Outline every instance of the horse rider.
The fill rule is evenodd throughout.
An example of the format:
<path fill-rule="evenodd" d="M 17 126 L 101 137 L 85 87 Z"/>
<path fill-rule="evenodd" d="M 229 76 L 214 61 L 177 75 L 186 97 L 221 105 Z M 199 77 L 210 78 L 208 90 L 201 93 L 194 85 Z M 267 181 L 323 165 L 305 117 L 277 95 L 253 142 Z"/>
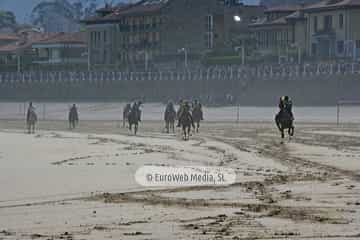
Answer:
<path fill-rule="evenodd" d="M 185 117 L 187 117 L 191 119 L 191 123 L 194 128 L 195 128 L 195 127 L 192 115 L 191 114 L 191 107 L 189 103 L 189 102 L 185 101 L 187 102 L 183 102 L 183 107 L 181 112 L 180 113 L 178 120 L 178 127 L 180 127 L 181 120 Z"/>
<path fill-rule="evenodd" d="M 179 108 L 177 112 L 177 116 L 178 122 L 177 127 L 180 127 L 180 117 L 181 117 L 185 107 L 185 103 L 183 99 L 182 98 L 179 102 Z"/>
<path fill-rule="evenodd" d="M 29 105 L 27 112 L 27 119 L 26 117 L 27 121 L 29 121 L 30 115 L 31 112 L 35 112 L 35 107 L 34 107 L 32 102 L 30 102 Z"/>
<path fill-rule="evenodd" d="M 197 100 L 196 99 L 193 103 L 193 111 L 195 110 L 199 110 L 201 113 L 201 120 L 205 120 L 203 119 L 202 108 L 202 104 Z"/>
<path fill-rule="evenodd" d="M 283 111 L 287 112 L 290 116 L 293 121 L 294 119 L 294 118 L 292 110 L 292 100 L 287 96 L 282 96 L 280 99 L 279 103 L 279 107 L 280 111 L 277 115 L 278 118 Z"/>
<path fill-rule="evenodd" d="M 142 103 L 141 101 L 137 102 L 134 102 L 132 106 L 131 111 L 134 112 L 136 111 L 138 114 L 138 121 L 142 122 L 141 121 L 141 111 L 140 107 Z"/>
<path fill-rule="evenodd" d="M 137 105 L 138 109 L 137 108 L 138 112 L 139 120 L 141 123 L 142 109 L 142 101 L 138 101 Z"/>
<path fill-rule="evenodd" d="M 77 123 L 78 119 L 78 113 L 77 109 L 76 104 L 73 104 L 71 108 L 70 107 L 70 111 L 69 116 L 73 116 L 74 119 Z"/>
<path fill-rule="evenodd" d="M 166 107 L 165 113 L 166 112 L 167 113 L 176 112 L 174 106 L 174 105 L 172 101 L 169 101 Z"/>
<path fill-rule="evenodd" d="M 124 108 L 124 113 L 128 113 L 131 109 L 131 104 L 129 103 L 127 103 Z"/>

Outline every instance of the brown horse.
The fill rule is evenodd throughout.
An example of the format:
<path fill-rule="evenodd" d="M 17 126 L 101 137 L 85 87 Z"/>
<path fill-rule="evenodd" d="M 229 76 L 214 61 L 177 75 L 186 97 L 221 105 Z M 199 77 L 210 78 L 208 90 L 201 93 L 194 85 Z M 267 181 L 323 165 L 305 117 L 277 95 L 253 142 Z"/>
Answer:
<path fill-rule="evenodd" d="M 195 128 L 193 118 L 190 112 L 188 111 L 184 111 L 181 115 L 179 120 L 182 127 L 183 133 L 183 139 L 186 140 L 184 141 L 189 140 L 191 133 L 191 127 Z"/>
<path fill-rule="evenodd" d="M 165 129 L 166 127 L 166 133 L 169 133 L 170 129 L 171 129 L 174 134 L 175 132 L 175 122 L 177 113 L 176 113 L 175 109 L 172 109 L 168 108 L 165 110 L 164 119 L 166 124 Z"/>
<path fill-rule="evenodd" d="M 203 112 L 201 107 L 199 106 L 198 106 L 194 108 L 192 112 L 192 115 L 194 122 L 196 125 L 195 130 L 196 128 L 196 132 L 199 132 L 200 124 L 200 123 L 203 119 Z"/>
<path fill-rule="evenodd" d="M 135 108 L 132 108 L 128 115 L 129 130 L 132 131 L 132 125 L 134 125 L 134 135 L 136 135 L 138 130 L 138 126 L 140 121 L 140 113 L 139 109 Z"/>

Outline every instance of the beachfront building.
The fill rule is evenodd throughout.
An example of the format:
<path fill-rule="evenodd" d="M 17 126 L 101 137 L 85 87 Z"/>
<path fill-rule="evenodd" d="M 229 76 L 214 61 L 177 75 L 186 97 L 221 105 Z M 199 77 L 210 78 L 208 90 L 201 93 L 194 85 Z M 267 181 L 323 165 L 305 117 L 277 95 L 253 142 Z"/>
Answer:
<path fill-rule="evenodd" d="M 31 29 L 27 29 L 19 32 L 11 36 L 11 38 L 7 37 L 6 41 L 2 41 L 3 44 L 0 45 L 0 71 L 19 71 L 28 70 L 31 65 L 34 56 L 34 52 L 32 48 L 32 44 L 37 41 L 48 38 L 52 34 L 38 32 Z"/>
<path fill-rule="evenodd" d="M 300 62 L 303 55 L 304 55 L 306 48 L 306 20 L 303 9 L 305 7 L 301 5 L 293 5 L 289 6 L 286 5 L 270 8 L 265 11 L 265 17 L 250 25 L 255 38 L 258 53 L 262 55 L 276 58 L 280 60 L 283 58 L 287 61 L 291 60 Z"/>
<path fill-rule="evenodd" d="M 66 67 L 73 67 L 86 66 L 88 61 L 87 54 L 87 43 L 86 32 L 81 32 L 65 33 L 57 33 L 47 38 L 37 41 L 32 44 L 32 48 L 35 53 L 33 59 L 32 63 L 40 67 L 55 67 L 59 68 Z"/>
<path fill-rule="evenodd" d="M 118 66 L 136 66 L 141 65 L 146 68 L 152 67 L 155 61 L 164 64 L 178 61 L 178 66 L 188 65 L 188 62 L 198 59 L 215 49 L 227 47 L 231 47 L 231 41 L 232 37 L 226 32 L 235 27 L 228 22 L 234 23 L 234 15 L 245 20 L 242 24 L 247 27 L 247 21 L 263 11 L 248 11 L 244 5 L 238 1 L 204 0 L 189 1 L 179 0 L 143 0 L 135 4 L 124 5 L 110 9 L 101 9 L 96 16 L 84 20 L 88 34 L 91 65 L 95 67 L 99 65 Z M 224 7 L 229 11 L 226 15 Z"/>
<path fill-rule="evenodd" d="M 358 58 L 360 55 L 360 27 L 357 25 L 360 20 L 360 0 L 325 0 L 313 5 L 308 6 L 304 10 L 307 20 L 307 43 L 308 41 L 307 52 L 309 56 L 320 59 L 347 58 Z"/>

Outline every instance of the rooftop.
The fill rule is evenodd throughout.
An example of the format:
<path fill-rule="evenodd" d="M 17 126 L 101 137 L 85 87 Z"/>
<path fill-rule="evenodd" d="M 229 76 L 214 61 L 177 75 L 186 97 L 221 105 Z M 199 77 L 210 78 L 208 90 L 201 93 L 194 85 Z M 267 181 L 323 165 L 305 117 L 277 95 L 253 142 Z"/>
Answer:
<path fill-rule="evenodd" d="M 86 23 L 105 22 L 108 22 L 115 21 L 123 17 L 132 16 L 152 15 L 160 11 L 170 0 L 143 0 L 139 2 L 134 4 L 132 4 L 122 5 L 118 7 L 112 8 L 112 9 L 109 13 L 104 16 L 95 16 L 86 19 L 82 21 Z"/>
<path fill-rule="evenodd" d="M 271 7 L 266 9 L 265 12 L 266 13 L 272 13 L 289 12 L 293 12 L 298 10 L 302 7 L 298 5 L 279 5 L 277 6 Z"/>
<path fill-rule="evenodd" d="M 308 6 L 303 9 L 306 11 L 314 11 L 331 10 L 340 8 L 359 7 L 360 7 L 360 0 L 325 0 Z"/>
<path fill-rule="evenodd" d="M 54 35 L 56 33 L 39 33 L 35 34 L 30 34 L 23 38 L 24 39 L 19 38 L 18 41 L 14 42 L 11 43 L 0 47 L 0 53 L 16 53 L 16 52 L 25 50 L 31 47 L 33 43 L 50 37 Z"/>
<path fill-rule="evenodd" d="M 33 42 L 33 44 L 84 44 L 87 42 L 86 33 L 84 32 L 78 32 L 66 33 L 62 32 L 60 33 L 56 33 L 46 38 L 41 39 L 37 41 Z"/>

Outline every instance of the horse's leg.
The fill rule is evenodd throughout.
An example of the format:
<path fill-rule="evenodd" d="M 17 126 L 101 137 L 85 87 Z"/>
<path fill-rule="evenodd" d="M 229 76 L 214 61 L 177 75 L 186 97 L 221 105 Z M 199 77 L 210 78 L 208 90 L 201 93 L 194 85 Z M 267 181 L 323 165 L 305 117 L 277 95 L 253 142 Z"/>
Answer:
<path fill-rule="evenodd" d="M 168 120 L 166 120 L 166 133 L 169 133 L 169 126 L 170 124 Z"/>
<path fill-rule="evenodd" d="M 135 124 L 134 127 L 134 134 L 137 135 L 138 125 L 139 124 Z"/>

